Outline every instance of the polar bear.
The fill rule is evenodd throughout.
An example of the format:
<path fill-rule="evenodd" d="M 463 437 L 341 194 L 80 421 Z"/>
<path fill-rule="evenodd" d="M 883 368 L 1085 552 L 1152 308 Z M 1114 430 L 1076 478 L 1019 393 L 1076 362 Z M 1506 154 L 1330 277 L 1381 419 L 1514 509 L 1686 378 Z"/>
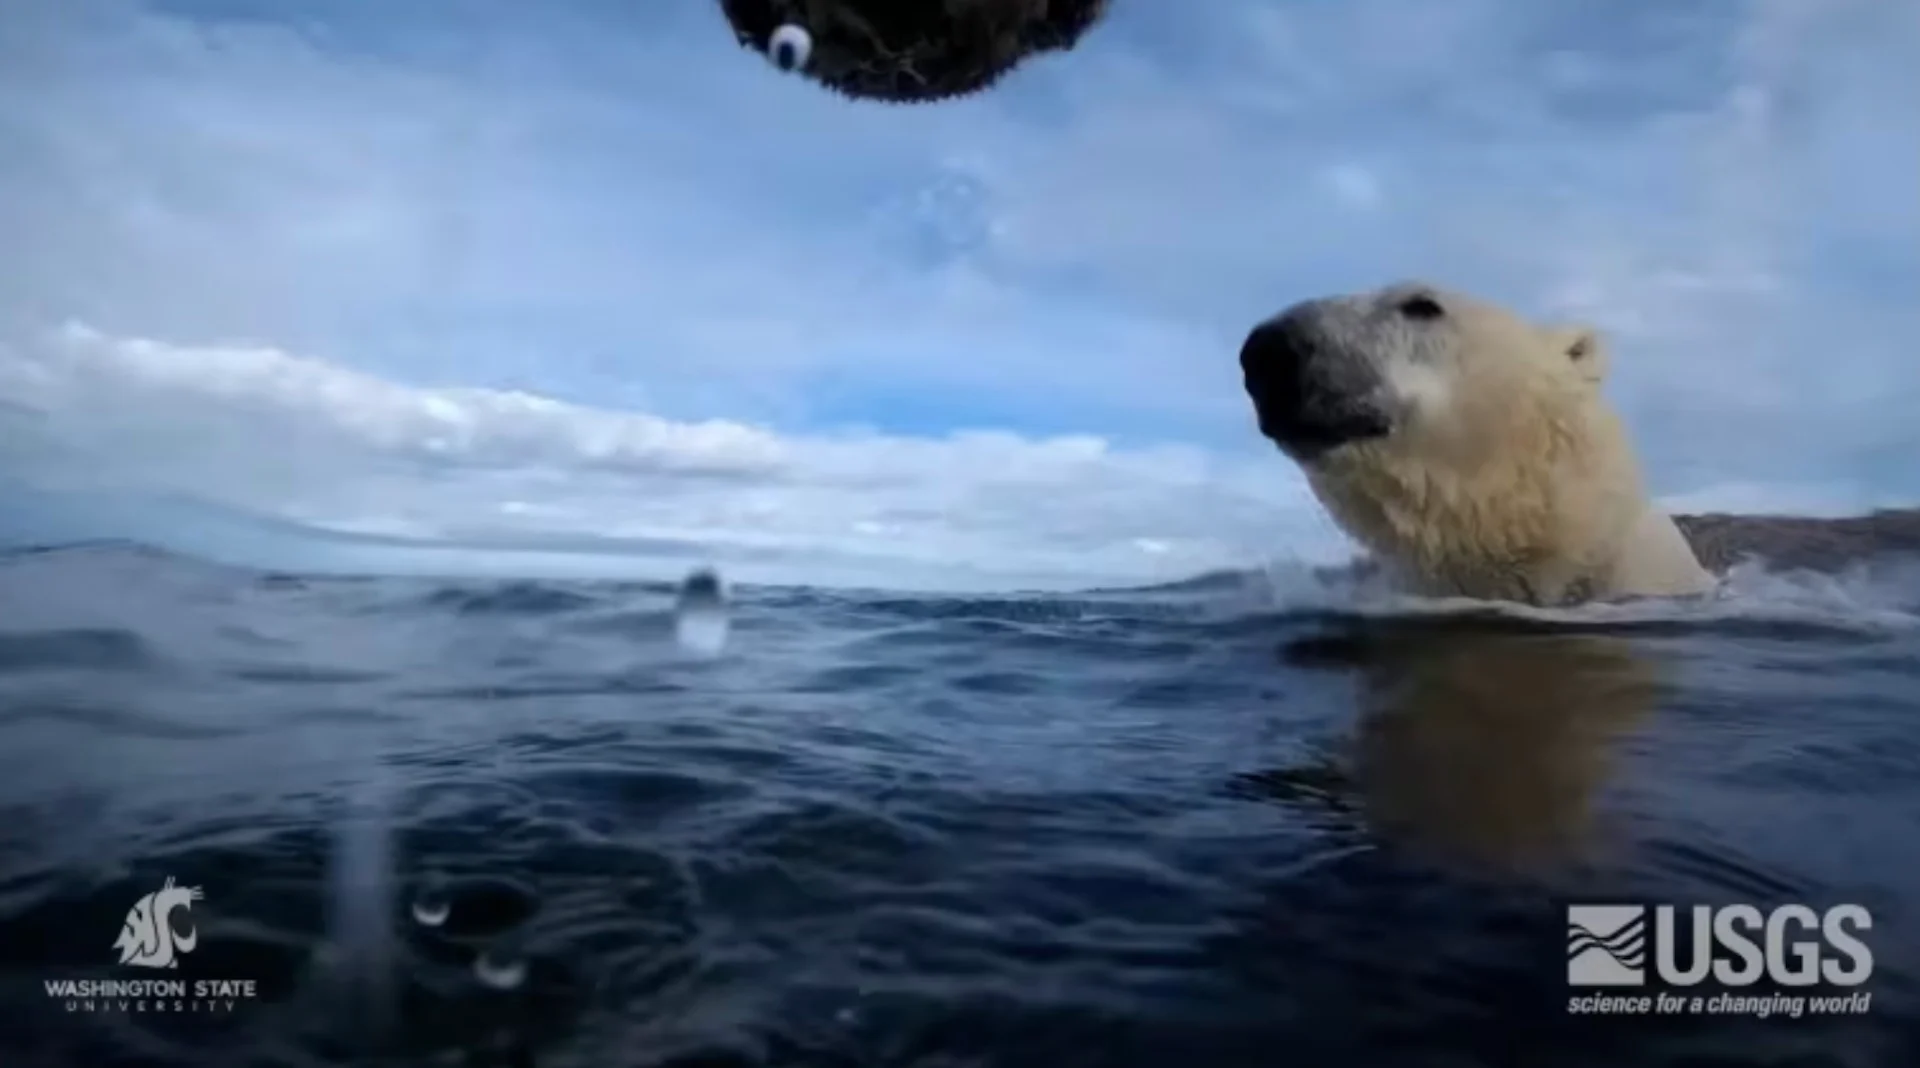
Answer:
<path fill-rule="evenodd" d="M 1312 490 L 1339 525 L 1414 592 L 1553 606 L 1595 599 L 1701 594 L 1716 586 L 1673 519 L 1650 500 L 1625 429 L 1602 393 L 1609 352 L 1592 328 L 1536 325 L 1492 303 L 1413 281 L 1368 292 L 1303 301 L 1251 330 L 1239 358 L 1261 431 L 1302 467 Z"/>

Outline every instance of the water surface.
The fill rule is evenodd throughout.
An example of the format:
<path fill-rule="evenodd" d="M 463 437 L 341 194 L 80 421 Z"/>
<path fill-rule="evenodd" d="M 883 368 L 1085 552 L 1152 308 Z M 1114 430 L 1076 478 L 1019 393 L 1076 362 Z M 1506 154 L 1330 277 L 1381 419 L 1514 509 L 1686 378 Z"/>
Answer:
<path fill-rule="evenodd" d="M 294 577 L 233 570 L 134 548 L 85 545 L 0 559 L 0 1065 L 1039 1065 L 1915 1065 L 1920 1044 L 1920 579 L 1893 568 L 1827 582 L 1751 574 L 1715 603 L 1522 614 L 1392 599 L 1277 573 L 1149 591 L 964 599 L 799 589 L 736 589 L 725 650 L 710 656 L 675 643 L 673 586 Z M 1587 1018 L 1567 1013 L 1565 905 L 1586 902 L 1864 904 L 1873 914 L 1872 1011 L 1848 1018 Z M 199 941 L 165 973 L 119 965 L 114 942 L 132 905 L 170 879 L 205 893 L 183 916 Z M 49 979 L 251 980 L 258 997 L 195 1011 L 49 998 Z"/>

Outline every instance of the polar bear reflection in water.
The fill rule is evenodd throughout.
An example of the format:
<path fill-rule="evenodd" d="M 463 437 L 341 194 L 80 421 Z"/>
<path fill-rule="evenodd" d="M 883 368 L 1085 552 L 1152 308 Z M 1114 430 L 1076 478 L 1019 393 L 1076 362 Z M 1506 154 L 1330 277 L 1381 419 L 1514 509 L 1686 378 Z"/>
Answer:
<path fill-rule="evenodd" d="M 1352 672 L 1358 688 L 1359 721 L 1351 736 L 1322 762 L 1261 772 L 1241 780 L 1251 792 L 1290 804 L 1306 801 L 1328 805 L 1362 819 L 1374 832 L 1440 859 L 1506 870 L 1542 870 L 1581 859 L 1601 843 L 1597 804 L 1613 772 L 1618 741 L 1644 723 L 1667 690 L 1667 666 L 1624 635 L 1546 628 L 1517 618 L 1440 616 L 1350 621 L 1323 635 L 1289 644 L 1279 654 L 1295 666 Z"/>

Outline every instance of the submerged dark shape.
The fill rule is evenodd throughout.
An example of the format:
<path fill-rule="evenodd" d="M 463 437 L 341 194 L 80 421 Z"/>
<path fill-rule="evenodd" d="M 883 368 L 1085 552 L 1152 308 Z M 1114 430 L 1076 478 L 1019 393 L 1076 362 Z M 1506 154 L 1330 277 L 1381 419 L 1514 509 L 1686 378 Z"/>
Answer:
<path fill-rule="evenodd" d="M 1604 798 L 1619 765 L 1618 740 L 1636 731 L 1670 690 L 1668 666 L 1621 636 L 1509 625 L 1498 618 L 1413 618 L 1345 620 L 1279 650 L 1287 665 L 1352 675 L 1362 713 L 1352 738 L 1304 762 L 1242 775 L 1231 784 L 1234 794 L 1314 811 L 1334 825 L 1362 823 L 1374 834 L 1450 866 L 1517 872 L 1545 872 L 1592 860 L 1606 847 Z"/>
<path fill-rule="evenodd" d="M 1857 563 L 1879 558 L 1920 554 L 1920 508 L 1880 510 L 1860 517 L 1829 518 L 1711 513 L 1674 516 L 1674 521 L 1704 567 L 1720 573 L 1751 556 L 1776 569 L 1837 572 Z"/>
<path fill-rule="evenodd" d="M 719 0 L 739 42 L 784 69 L 795 70 L 845 97 L 901 103 L 929 102 L 968 95 L 987 88 L 1034 53 L 1069 50 L 1107 11 L 1108 0 Z"/>

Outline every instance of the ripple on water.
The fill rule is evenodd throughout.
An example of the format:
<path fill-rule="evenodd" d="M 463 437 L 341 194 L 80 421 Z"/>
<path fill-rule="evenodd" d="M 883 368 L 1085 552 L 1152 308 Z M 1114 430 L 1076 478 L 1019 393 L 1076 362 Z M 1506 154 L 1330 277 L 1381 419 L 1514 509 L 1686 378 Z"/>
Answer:
<path fill-rule="evenodd" d="M 836 665 L 813 672 L 793 687 L 793 692 L 816 694 L 869 694 L 882 690 L 914 684 L 924 677 L 924 669 L 911 665 L 880 662 L 862 662 Z"/>
<path fill-rule="evenodd" d="M 1837 729 L 1831 718 L 1808 724 L 1803 731 L 1764 730 L 1778 723 L 1748 723 L 1743 745 L 1723 745 L 1717 781 L 1730 789 L 1745 789 L 1763 797 L 1788 787 L 1824 798 L 1898 796 L 1909 790 L 1912 769 L 1920 766 L 1920 741 L 1891 724 L 1905 714 L 1900 702 L 1879 700 L 1862 695 L 1853 699 L 1851 714 L 1863 720 L 1847 729 Z"/>
<path fill-rule="evenodd" d="M 534 772 L 522 780 L 528 789 L 546 798 L 575 801 L 592 806 L 600 816 L 631 827 L 658 823 L 700 808 L 729 806 L 754 795 L 752 784 L 720 775 L 612 765 L 583 764 Z"/>
<path fill-rule="evenodd" d="M 1648 868 L 1713 899 L 1776 903 L 1813 900 L 1814 886 L 1788 872 L 1777 870 L 1727 844 L 1715 841 L 1712 832 L 1701 829 L 1687 839 L 1663 835 L 1644 840 L 1638 847 L 1639 857 Z"/>
<path fill-rule="evenodd" d="M 307 664 L 251 664 L 231 667 L 227 675 L 235 681 L 276 685 L 342 686 L 377 682 L 389 677 L 389 673 Z"/>
<path fill-rule="evenodd" d="M 77 628 L 56 630 L 0 632 L 0 675 L 38 671 L 79 670 L 94 672 L 135 673 L 151 671 L 160 667 L 164 660 L 143 636 L 134 631 L 106 628 Z"/>
<path fill-rule="evenodd" d="M 62 697 L 21 696 L 0 707 L 0 731 L 36 723 L 56 725 L 63 728 L 76 728 L 105 737 L 134 739 L 207 740 L 238 736 L 248 733 L 250 728 L 244 725 L 215 725 L 168 717 L 125 703 L 83 703 Z"/>
<path fill-rule="evenodd" d="M 599 604 L 599 599 L 589 594 L 548 584 L 531 582 L 511 582 L 478 586 L 450 586 L 432 591 L 421 599 L 420 607 L 427 610 L 442 610 L 465 616 L 550 616 L 578 612 Z"/>

